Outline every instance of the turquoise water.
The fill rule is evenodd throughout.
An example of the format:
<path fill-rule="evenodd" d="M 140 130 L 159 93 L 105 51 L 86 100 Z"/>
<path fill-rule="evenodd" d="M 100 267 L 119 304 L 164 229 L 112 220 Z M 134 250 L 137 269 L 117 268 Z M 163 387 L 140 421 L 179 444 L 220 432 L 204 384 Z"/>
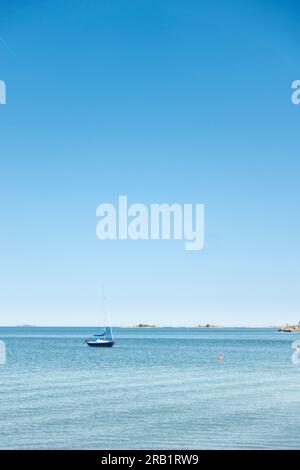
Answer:
<path fill-rule="evenodd" d="M 235 449 L 296 449 L 300 447 L 300 367 L 291 363 L 291 344 L 294 339 L 300 339 L 300 335 L 280 333 L 271 329 L 233 329 L 211 330 L 177 329 L 116 329 L 117 347 L 112 349 L 99 349 L 89 348 L 83 344 L 84 339 L 94 332 L 94 328 L 0 328 L 0 338 L 7 344 L 7 364 L 0 366 L 0 449 Z M 225 354 L 225 361 L 219 363 L 216 359 L 217 354 Z"/>

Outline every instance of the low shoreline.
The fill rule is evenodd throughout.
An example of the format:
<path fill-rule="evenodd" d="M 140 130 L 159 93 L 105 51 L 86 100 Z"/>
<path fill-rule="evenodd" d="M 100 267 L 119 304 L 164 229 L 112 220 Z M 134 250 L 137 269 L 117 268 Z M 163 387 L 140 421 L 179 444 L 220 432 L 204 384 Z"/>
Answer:
<path fill-rule="evenodd" d="M 113 328 L 124 329 L 175 329 L 204 330 L 216 330 L 220 329 L 224 330 L 233 329 L 271 329 L 279 331 L 290 332 L 300 332 L 300 327 L 293 327 L 268 326 L 259 326 L 261 325 L 253 326 L 244 326 L 237 325 L 233 326 L 215 325 L 208 325 L 210 326 L 202 325 L 179 325 L 175 326 L 171 325 L 145 325 L 141 326 L 137 325 L 112 325 Z M 74 325 L 0 325 L 0 328 L 30 329 L 45 328 L 90 328 L 94 329 L 98 326 Z"/>

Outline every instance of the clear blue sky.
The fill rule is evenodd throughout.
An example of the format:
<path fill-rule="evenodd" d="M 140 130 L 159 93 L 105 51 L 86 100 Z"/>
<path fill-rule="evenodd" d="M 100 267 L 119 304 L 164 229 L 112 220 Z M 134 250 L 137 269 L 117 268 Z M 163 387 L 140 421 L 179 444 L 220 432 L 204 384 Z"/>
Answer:
<path fill-rule="evenodd" d="M 1 220 L 0 243 L 0 324 L 7 325 L 27 323 L 41 325 L 96 325 L 101 317 L 100 286 L 105 283 L 114 325 L 128 325 L 143 322 L 173 325 L 207 323 L 230 325 L 269 325 L 300 320 L 300 284 L 299 153 L 300 108 L 291 104 L 291 81 L 300 78 L 299 45 L 300 9 L 296 1 L 186 1 L 94 0 L 50 1 L 8 0 L 0 3 L 0 78 L 7 83 L 7 106 L 0 106 L 0 188 Z M 96 207 L 102 202 L 116 202 L 119 194 L 127 194 L 130 202 L 203 202 L 206 207 L 205 249 L 200 252 L 185 252 L 181 242 L 101 242 L 96 237 Z"/>

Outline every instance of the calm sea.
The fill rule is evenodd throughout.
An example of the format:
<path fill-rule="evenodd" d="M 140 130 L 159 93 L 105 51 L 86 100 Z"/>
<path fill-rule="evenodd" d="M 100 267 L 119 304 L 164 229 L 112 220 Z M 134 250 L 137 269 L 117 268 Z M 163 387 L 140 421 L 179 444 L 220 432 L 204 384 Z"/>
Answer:
<path fill-rule="evenodd" d="M 180 329 L 115 329 L 117 347 L 112 349 L 95 349 L 84 346 L 84 339 L 94 332 L 94 328 L 0 328 L 0 338 L 7 344 L 7 365 L 0 365 L 0 449 L 280 449 L 300 449 L 300 367 L 291 363 L 291 344 L 294 339 L 300 339 L 300 335 L 280 333 L 272 329 L 230 329 L 210 330 Z M 218 353 L 225 356 L 223 363 L 216 360 Z"/>

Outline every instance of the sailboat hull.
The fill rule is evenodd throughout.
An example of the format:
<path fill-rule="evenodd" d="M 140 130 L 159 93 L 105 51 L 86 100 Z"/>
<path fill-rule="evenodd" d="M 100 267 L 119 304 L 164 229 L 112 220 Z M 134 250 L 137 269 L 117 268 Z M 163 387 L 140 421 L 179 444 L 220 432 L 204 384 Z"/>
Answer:
<path fill-rule="evenodd" d="M 115 341 L 103 341 L 99 342 L 95 341 L 88 341 L 87 344 L 90 347 L 106 348 L 113 347 L 115 343 Z"/>

